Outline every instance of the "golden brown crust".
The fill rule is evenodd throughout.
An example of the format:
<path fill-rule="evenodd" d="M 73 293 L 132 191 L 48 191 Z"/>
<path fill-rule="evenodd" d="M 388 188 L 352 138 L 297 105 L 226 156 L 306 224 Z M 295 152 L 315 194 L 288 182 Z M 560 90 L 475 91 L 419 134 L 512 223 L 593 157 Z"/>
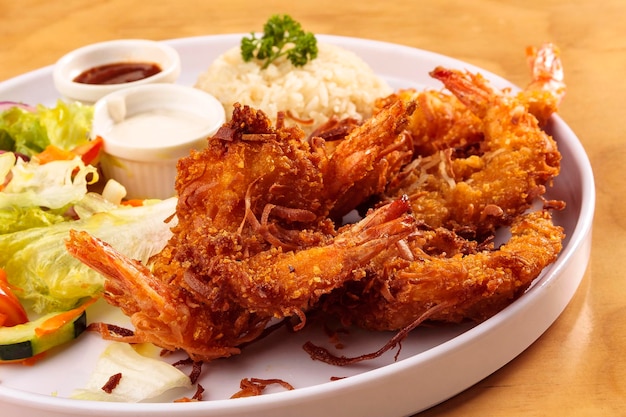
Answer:
<path fill-rule="evenodd" d="M 166 248 L 152 259 L 150 268 L 124 257 L 108 245 L 83 233 L 72 233 L 68 246 L 71 253 L 106 276 L 105 299 L 129 315 L 135 328 L 134 340 L 150 341 L 169 350 L 184 349 L 193 360 L 202 361 L 238 354 L 241 346 L 260 337 L 270 319 L 297 317 L 303 327 L 307 312 L 320 308 L 345 322 L 376 330 L 408 330 L 426 320 L 451 322 L 487 319 L 520 296 L 561 250 L 563 229 L 553 224 L 549 209 L 563 208 L 561 202 L 546 202 L 546 209 L 529 212 L 533 203 L 540 200 L 560 168 L 560 154 L 553 139 L 544 132 L 521 95 L 517 97 L 492 89 L 480 75 L 436 67 L 432 74 L 454 94 L 401 92 L 380 101 L 376 114 L 362 123 L 328 126 L 310 139 L 297 127 L 285 127 L 281 120 L 273 127 L 266 115 L 250 107 L 235 105 L 232 118 L 209 140 L 206 148 L 179 160 L 176 187 L 179 198 L 176 212 L 178 220 Z M 356 224 L 337 226 L 336 220 L 363 204 L 368 205 L 367 216 Z M 497 248 L 493 242 L 499 227 L 510 227 L 511 238 Z"/>

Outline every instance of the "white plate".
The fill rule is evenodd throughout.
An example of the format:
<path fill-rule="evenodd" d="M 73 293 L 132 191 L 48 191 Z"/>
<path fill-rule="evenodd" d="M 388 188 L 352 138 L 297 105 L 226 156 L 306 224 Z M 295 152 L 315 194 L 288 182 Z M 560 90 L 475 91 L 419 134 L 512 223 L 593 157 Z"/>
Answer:
<path fill-rule="evenodd" d="M 311 360 L 301 347 L 306 340 L 331 347 L 327 336 L 321 328 L 312 328 L 293 335 L 280 331 L 254 345 L 240 356 L 213 362 L 205 366 L 201 383 L 205 389 L 204 401 L 192 403 L 172 403 L 171 399 L 194 393 L 178 392 L 160 402 L 133 404 L 84 402 L 65 398 L 75 389 L 83 386 L 106 343 L 93 334 L 86 334 L 33 367 L 14 365 L 0 365 L 0 401 L 3 416 L 59 417 L 76 416 L 160 417 L 233 416 L 345 416 L 399 416 L 412 414 L 430 407 L 466 389 L 509 362 L 536 340 L 559 316 L 577 289 L 588 263 L 595 194 L 592 172 L 585 152 L 576 136 L 561 118 L 554 116 L 548 129 L 557 140 L 563 156 L 562 170 L 549 194 L 550 198 L 566 200 L 567 209 L 556 214 L 556 221 L 565 228 L 567 235 L 561 255 L 523 296 L 494 317 L 479 325 L 416 329 L 403 343 L 398 359 L 394 361 L 395 350 L 375 360 L 341 368 Z M 332 36 L 319 36 L 320 41 L 333 43 L 354 51 L 364 59 L 395 88 L 437 86 L 427 73 L 438 65 L 480 71 L 498 86 L 510 85 L 505 80 L 478 68 L 444 56 L 407 47 L 374 41 Z M 193 86 L 197 77 L 217 55 L 239 42 L 242 34 L 181 39 L 169 41 L 180 53 L 183 65 L 180 83 Z M 52 67 L 46 67 L 0 84 L 0 100 L 17 100 L 29 103 L 55 104 L 58 96 L 52 84 Z M 250 377 L 283 379 L 297 388 L 291 392 L 272 388 L 262 396 L 232 400 L 227 398 L 239 389 L 239 380 Z M 338 353 L 349 356 L 372 352 L 389 340 L 390 334 L 355 331 L 340 337 L 346 348 Z M 105 306 L 91 315 L 91 320 L 107 318 L 112 311 Z M 348 377 L 330 382 L 331 377 Z"/>

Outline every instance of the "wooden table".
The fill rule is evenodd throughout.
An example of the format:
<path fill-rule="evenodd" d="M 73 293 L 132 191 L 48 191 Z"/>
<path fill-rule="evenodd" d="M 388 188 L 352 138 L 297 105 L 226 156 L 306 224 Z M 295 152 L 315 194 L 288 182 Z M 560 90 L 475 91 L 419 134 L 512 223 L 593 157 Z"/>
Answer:
<path fill-rule="evenodd" d="M 626 285 L 622 262 L 626 257 L 626 219 L 624 211 L 626 148 L 624 103 L 626 99 L 626 31 L 622 28 L 626 5 L 623 0 L 576 0 L 472 1 L 450 0 L 435 1 L 345 0 L 288 1 L 212 0 L 203 2 L 192 0 L 154 0 L 145 2 L 129 0 L 87 1 L 0 0 L 0 81 L 53 63 L 66 52 L 85 44 L 116 38 L 141 38 L 162 39 L 258 30 L 272 13 L 289 13 L 312 32 L 376 39 L 403 44 L 449 55 L 485 68 L 521 85 L 527 82 L 527 70 L 521 57 L 526 46 L 552 40 L 562 48 L 569 93 L 559 113 L 579 136 L 594 166 L 598 194 L 591 261 L 579 290 L 562 315 L 540 339 L 508 365 L 461 394 L 421 414 L 425 416 L 566 416 L 626 415 Z"/>

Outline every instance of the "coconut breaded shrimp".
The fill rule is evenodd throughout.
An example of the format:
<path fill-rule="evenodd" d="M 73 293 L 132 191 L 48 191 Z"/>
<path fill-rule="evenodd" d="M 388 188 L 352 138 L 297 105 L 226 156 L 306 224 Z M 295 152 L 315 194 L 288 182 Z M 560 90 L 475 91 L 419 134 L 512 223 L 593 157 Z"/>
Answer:
<path fill-rule="evenodd" d="M 385 106 L 397 100 L 408 101 L 412 100 L 416 102 L 418 108 L 410 115 L 406 130 L 411 136 L 414 157 L 427 156 L 444 149 L 453 148 L 465 148 L 481 140 L 482 136 L 479 119 L 453 95 L 445 91 L 430 88 L 424 90 L 402 89 L 384 98 L 378 99 L 376 109 Z"/>
<path fill-rule="evenodd" d="M 84 263 L 105 276 L 104 297 L 108 303 L 121 309 L 123 313 L 129 317 L 134 329 L 134 336 L 120 336 L 102 331 L 104 338 L 135 343 L 150 342 L 164 349 L 172 351 L 181 349 L 187 352 L 194 361 L 206 361 L 222 357 L 226 357 L 240 353 L 239 345 L 253 340 L 261 334 L 269 319 L 249 312 L 218 297 L 212 298 L 210 308 L 194 299 L 190 293 L 181 286 L 171 285 L 161 277 L 154 275 L 148 267 L 119 253 L 112 247 L 85 232 L 70 231 L 70 237 L 66 244 L 69 253 Z"/>
<path fill-rule="evenodd" d="M 420 231 L 373 259 L 366 278 L 348 283 L 341 291 L 335 292 L 325 300 L 324 307 L 346 321 L 372 330 L 401 330 L 427 314 L 429 320 L 457 322 L 467 319 L 480 321 L 498 312 L 521 294 L 548 264 L 555 260 L 562 247 L 563 229 L 553 224 L 549 210 L 527 212 L 532 204 L 542 196 L 546 187 L 559 172 L 560 156 L 555 141 L 541 129 L 537 120 L 519 98 L 493 89 L 481 75 L 438 67 L 431 73 L 477 118 L 483 136 L 478 153 L 460 157 L 450 148 L 426 157 L 416 157 L 386 190 L 392 195 L 399 193 L 408 194 L 413 212 L 418 222 L 428 226 L 427 231 Z M 510 224 L 511 238 L 499 248 L 493 248 L 489 242 L 499 228 Z M 549 205 L 561 209 L 560 204 Z"/>
<path fill-rule="evenodd" d="M 397 100 L 414 100 L 417 104 L 417 109 L 410 115 L 407 130 L 412 136 L 414 157 L 427 156 L 445 149 L 454 148 L 456 152 L 467 152 L 466 149 L 481 141 L 483 135 L 479 118 L 453 94 L 448 91 L 431 88 L 422 90 L 410 89 L 400 90 L 388 96 L 377 100 L 375 109 L 380 109 Z M 538 47 L 527 47 L 526 52 L 527 62 L 530 69 L 531 81 L 516 97 L 538 121 L 540 126 L 545 126 L 551 115 L 557 112 L 566 90 L 562 64 L 558 47 L 550 42 Z"/>
<path fill-rule="evenodd" d="M 365 276 L 364 267 L 371 259 L 386 248 L 414 232 L 414 218 L 408 214 L 408 203 L 401 199 L 370 212 L 365 218 L 356 224 L 344 226 L 328 245 L 314 247 L 304 250 L 283 253 L 280 249 L 274 248 L 249 258 L 238 260 L 227 258 L 222 259 L 213 266 L 212 283 L 226 293 L 230 293 L 233 299 L 252 312 L 280 318 L 297 315 L 304 324 L 304 313 L 317 304 L 321 296 L 344 285 L 346 281 L 359 280 Z"/>
<path fill-rule="evenodd" d="M 450 149 L 440 151 L 428 157 L 413 159 L 387 188 L 389 196 L 408 194 L 415 217 L 434 227 L 445 227 L 463 234 L 467 237 L 491 236 L 499 225 L 508 224 L 516 216 L 527 210 L 536 199 L 545 193 L 546 187 L 559 172 L 561 155 L 554 140 L 540 128 L 536 119 L 517 98 L 493 89 L 482 75 L 439 67 L 431 72 L 432 76 L 442 82 L 479 120 L 483 138 L 475 155 L 459 156 Z"/>
<path fill-rule="evenodd" d="M 455 323 L 467 320 L 482 321 L 492 316 L 521 295 L 544 268 L 555 260 L 562 247 L 563 228 L 553 225 L 549 211 L 541 210 L 517 217 L 511 227 L 511 238 L 499 248 L 477 249 L 468 253 L 458 252 L 450 255 L 428 254 L 424 251 L 424 241 L 417 236 L 408 240 L 405 252 L 392 248 L 372 260 L 367 278 L 357 282 L 350 282 L 340 291 L 333 293 L 324 303 L 325 310 L 339 317 L 347 324 L 354 324 L 370 330 L 401 330 L 431 310 L 428 320 Z M 434 306 L 443 306 L 433 311 Z"/>
<path fill-rule="evenodd" d="M 239 353 L 239 346 L 258 337 L 270 319 L 297 316 L 301 318 L 301 327 L 305 322 L 305 312 L 316 303 L 323 294 L 340 287 L 348 280 L 364 277 L 363 266 L 384 248 L 409 235 L 413 230 L 412 217 L 405 214 L 409 206 L 401 200 L 374 212 L 360 223 L 342 230 L 330 243 L 298 251 L 285 252 L 275 248 L 244 259 L 237 259 L 226 256 L 213 258 L 209 270 L 202 270 L 198 264 L 188 265 L 195 260 L 172 256 L 169 265 L 158 265 L 152 272 L 147 266 L 126 257 L 107 244 L 83 232 L 72 231 L 66 245 L 70 254 L 106 276 L 104 297 L 108 303 L 121 308 L 130 318 L 136 334 L 127 340 L 135 342 L 150 342 L 169 350 L 185 350 L 195 361 L 206 361 Z"/>
<path fill-rule="evenodd" d="M 324 193 L 331 206 L 331 218 L 340 218 L 366 200 L 383 192 L 387 184 L 412 157 L 412 144 L 405 131 L 410 115 L 415 111 L 416 105 L 412 100 L 394 102 L 380 110 L 376 114 L 354 129 L 334 148 L 328 160 L 328 164 L 324 174 L 325 189 Z"/>
<path fill-rule="evenodd" d="M 281 126 L 275 128 L 265 114 L 252 108 L 235 104 L 231 121 L 220 128 L 214 137 L 208 139 L 207 147 L 201 151 L 192 151 L 190 155 L 178 161 L 176 187 L 178 196 L 177 215 L 183 223 L 192 218 L 210 218 L 213 226 L 230 231 L 236 231 L 245 217 L 251 213 L 259 219 L 267 204 L 310 212 L 307 217 L 301 212 L 299 219 L 306 217 L 312 224 L 324 215 L 325 210 L 319 198 L 323 185 L 320 168 L 319 155 L 311 151 L 309 144 L 303 140 L 305 134 L 296 127 L 288 128 Z"/>

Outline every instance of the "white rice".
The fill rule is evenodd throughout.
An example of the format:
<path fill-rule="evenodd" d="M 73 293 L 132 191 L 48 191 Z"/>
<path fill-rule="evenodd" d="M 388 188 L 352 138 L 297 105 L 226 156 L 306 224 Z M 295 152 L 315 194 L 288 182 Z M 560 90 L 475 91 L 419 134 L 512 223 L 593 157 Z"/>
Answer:
<path fill-rule="evenodd" d="M 315 121 L 311 127 L 302 126 L 306 131 L 327 121 L 331 116 L 365 118 L 371 115 L 375 99 L 388 95 L 393 91 L 384 80 L 376 75 L 368 65 L 354 53 L 333 45 L 318 43 L 318 57 L 301 67 L 295 67 L 285 58 L 280 58 L 265 69 L 261 69 L 262 62 L 255 60 L 244 63 L 238 45 L 217 58 L 206 71 L 199 76 L 195 86 L 212 94 L 225 106 L 228 119 L 232 113 L 233 105 L 236 102 L 262 110 L 275 122 L 278 111 L 288 111 L 296 118 Z"/>

